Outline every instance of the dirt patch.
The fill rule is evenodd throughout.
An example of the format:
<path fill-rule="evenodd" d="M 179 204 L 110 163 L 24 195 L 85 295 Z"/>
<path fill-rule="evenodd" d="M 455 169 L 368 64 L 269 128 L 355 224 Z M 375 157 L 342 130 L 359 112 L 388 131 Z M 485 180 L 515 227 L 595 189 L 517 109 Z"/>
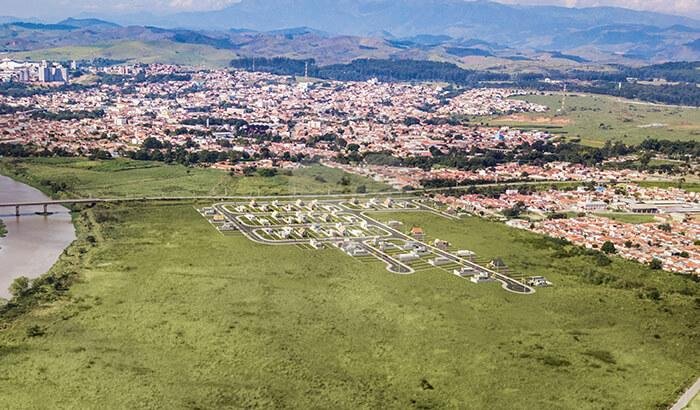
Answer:
<path fill-rule="evenodd" d="M 535 124 L 541 125 L 562 126 L 568 125 L 572 123 L 570 119 L 561 117 L 551 118 L 553 117 L 539 116 L 531 116 L 523 114 L 514 114 L 506 116 L 501 117 L 497 120 L 502 121 Z"/>

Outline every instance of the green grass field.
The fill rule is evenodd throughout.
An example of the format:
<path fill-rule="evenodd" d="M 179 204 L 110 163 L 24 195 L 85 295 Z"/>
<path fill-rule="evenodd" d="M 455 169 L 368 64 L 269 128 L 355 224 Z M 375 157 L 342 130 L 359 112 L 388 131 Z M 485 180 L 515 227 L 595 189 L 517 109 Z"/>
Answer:
<path fill-rule="evenodd" d="M 598 216 L 605 217 L 609 219 L 625 223 L 636 224 L 650 223 L 656 221 L 653 215 L 630 214 L 620 213 L 597 213 L 594 215 Z"/>
<path fill-rule="evenodd" d="M 478 118 L 477 121 L 485 121 L 493 125 L 500 125 L 547 130 L 554 134 L 560 134 L 570 141 L 579 138 L 582 143 L 594 146 L 601 146 L 608 140 L 617 140 L 629 144 L 638 144 L 648 137 L 660 139 L 677 140 L 697 140 L 700 136 L 700 109 L 652 105 L 628 100 L 620 101 L 614 97 L 598 95 L 588 95 L 582 96 L 573 94 L 566 97 L 566 110 L 562 113 L 556 112 L 561 109 L 562 95 L 530 95 L 532 96 L 516 97 L 547 106 L 551 109 L 545 113 L 535 113 L 519 114 L 497 118 Z"/>
<path fill-rule="evenodd" d="M 684 190 L 691 192 L 700 192 L 700 183 L 696 182 L 685 182 L 680 184 L 680 186 L 678 182 L 654 181 L 641 181 L 636 184 L 645 187 L 673 188 L 678 188 L 679 186 Z"/>
<path fill-rule="evenodd" d="M 87 209 L 81 212 L 78 242 L 67 251 L 53 271 L 75 269 L 80 279 L 67 294 L 12 319 L 0 318 L 0 408 L 94 408 L 230 408 L 253 407 L 334 408 L 465 408 L 492 409 L 573 408 L 582 409 L 617 408 L 632 409 L 665 407 L 697 376 L 700 360 L 696 353 L 700 337 L 697 320 L 700 285 L 688 279 L 615 258 L 610 266 L 596 266 L 594 257 L 566 255 L 569 249 L 543 237 L 470 216 L 455 222 L 429 213 L 379 214 L 378 219 L 404 221 L 404 226 L 421 225 L 429 236 L 443 238 L 484 258 L 500 257 L 519 273 L 547 276 L 556 285 L 527 297 L 504 292 L 497 283 L 476 285 L 435 268 L 408 276 L 390 274 L 379 261 L 354 259 L 334 249 L 317 251 L 288 246 L 266 246 L 252 243 L 240 235 L 221 235 L 189 204 L 135 204 L 131 207 L 112 205 Z M 142 167 L 130 172 L 114 162 L 85 165 L 80 161 L 56 172 L 76 175 L 71 192 L 87 192 L 100 189 L 130 194 L 163 189 L 163 184 L 149 182 L 126 189 L 125 171 L 147 180 Z M 24 162 L 24 178 L 35 182 L 47 177 L 47 162 Z M 177 174 L 184 193 L 196 188 L 185 176 Z M 201 177 L 206 189 L 219 186 L 218 179 Z M 105 178 L 123 183 L 114 188 L 103 188 Z M 659 301 L 646 296 L 652 287 L 661 292 Z M 157 167 L 147 169 L 156 176 L 165 170 Z M 95 166 L 118 169 L 96 171 Z"/>
<path fill-rule="evenodd" d="M 339 170 L 316 165 L 293 171 L 291 176 L 280 174 L 273 177 L 254 176 L 250 177 L 232 176 L 223 171 L 201 168 L 188 168 L 184 166 L 122 159 L 107 161 L 95 161 L 71 158 L 36 158 L 19 161 L 0 160 L 0 172 L 29 183 L 51 194 L 55 194 L 57 189 L 61 189 L 62 195 L 84 197 L 133 197 L 144 196 L 238 195 L 302 194 L 307 193 L 354 193 L 361 184 L 369 191 L 388 190 L 388 186 L 363 177 L 347 174 Z M 344 176 L 348 178 L 349 182 L 346 186 L 339 183 Z"/>
<path fill-rule="evenodd" d="M 164 40 L 162 41 L 124 41 L 87 46 L 74 46 L 60 47 L 20 52 L 9 53 L 7 57 L 21 60 L 25 59 L 37 61 L 42 59 L 64 61 L 63 60 L 104 58 L 143 63 L 158 63 L 213 67 L 218 68 L 227 67 L 231 59 L 236 58 L 236 53 L 229 50 L 224 50 L 205 45 L 178 43 Z"/>
<path fill-rule="evenodd" d="M 700 410 L 700 395 L 697 395 L 689 404 L 686 408 L 686 410 Z"/>

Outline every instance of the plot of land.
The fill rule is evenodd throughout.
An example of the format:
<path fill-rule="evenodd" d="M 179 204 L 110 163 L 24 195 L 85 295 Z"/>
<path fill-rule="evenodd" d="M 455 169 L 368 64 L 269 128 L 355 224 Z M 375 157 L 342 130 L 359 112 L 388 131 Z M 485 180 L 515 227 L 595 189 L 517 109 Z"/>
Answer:
<path fill-rule="evenodd" d="M 16 163 L 8 159 L 0 160 L 0 171 L 6 174 L 27 182 L 51 194 L 61 191 L 85 197 L 122 197 L 150 195 L 180 196 L 203 195 L 255 195 L 321 193 L 354 193 L 361 184 L 369 191 L 385 190 L 390 188 L 385 185 L 363 177 L 347 174 L 340 170 L 317 165 L 292 171 L 290 175 L 279 174 L 273 177 L 250 176 L 252 177 L 232 176 L 223 171 L 202 168 L 194 169 L 178 165 L 166 165 L 162 163 L 126 160 L 92 161 L 82 159 L 39 158 L 29 159 Z M 343 176 L 347 184 L 341 184 Z"/>
<path fill-rule="evenodd" d="M 479 121 L 485 121 L 492 125 L 505 125 L 523 128 L 535 128 L 564 136 L 568 140 L 579 140 L 586 145 L 601 146 L 608 140 L 618 140 L 628 144 L 638 144 L 648 137 L 653 138 L 673 140 L 697 140 L 700 136 L 700 110 L 696 108 L 686 108 L 656 105 L 627 100 L 621 100 L 614 97 L 595 95 L 567 95 L 564 108 L 561 112 L 563 98 L 561 94 L 554 95 L 535 95 L 519 97 L 528 101 L 548 106 L 550 110 L 545 114 L 539 113 L 530 113 L 485 119 L 480 117 Z"/>
<path fill-rule="evenodd" d="M 541 408 L 555 405 L 567 408 L 646 408 L 669 402 L 697 370 L 697 320 L 691 297 L 678 293 L 686 287 L 697 293 L 697 284 L 621 261 L 595 271 L 645 286 L 658 286 L 664 296 L 659 303 L 637 297 L 638 290 L 583 282 L 581 273 L 591 262 L 580 257 L 558 261 L 544 239 L 472 217 L 457 223 L 427 213 L 381 215 L 377 217 L 421 224 L 431 233 L 490 256 L 500 256 L 518 268 L 552 277 L 557 285 L 531 296 L 507 294 L 496 283 L 469 287 L 458 277 L 433 269 L 406 276 L 389 274 L 379 262 L 358 261 L 333 249 L 315 250 L 258 245 L 243 237 L 215 235 L 212 227 L 190 206 L 147 206 L 111 211 L 113 221 L 105 226 L 106 241 L 98 244 L 69 300 L 48 306 L 18 320 L 0 334 L 3 356 L 2 407 L 35 407 L 50 402 L 59 407 L 80 407 L 98 403 L 106 407 L 327 407 L 451 407 L 469 403 L 479 408 Z M 46 329 L 43 337 L 27 337 L 27 329 L 34 324 Z"/>
<path fill-rule="evenodd" d="M 697 377 L 699 332 L 697 320 L 699 285 L 687 279 L 614 258 L 611 265 L 598 266 L 594 257 L 577 254 L 566 244 L 476 218 L 451 220 L 425 212 L 371 213 L 378 221 L 402 221 L 404 229 L 421 225 L 428 236 L 447 240 L 457 249 L 471 249 L 484 258 L 501 258 L 514 270 L 551 279 L 556 284 L 527 297 L 506 292 L 496 283 L 473 285 L 440 269 L 427 267 L 410 276 L 388 273 L 382 261 L 353 258 L 331 248 L 317 250 L 256 244 L 240 234 L 221 235 L 190 205 L 135 205 L 127 207 L 113 205 L 85 210 L 95 235 L 68 250 L 65 259 L 83 255 L 83 263 L 75 268 L 81 279 L 66 296 L 13 319 L 0 318 L 0 358 L 2 365 L 0 408 L 38 408 L 50 403 L 56 408 L 221 408 L 228 407 L 359 408 L 463 407 L 484 408 L 663 408 Z M 183 192 L 218 189 L 219 173 L 213 180 L 176 170 L 173 183 L 160 174 L 171 168 L 143 167 L 133 170 L 97 171 L 118 163 L 89 163 L 83 171 L 75 164 L 56 171 L 59 175 L 76 175 L 70 192 L 104 192 L 143 195 L 175 185 Z M 26 164 L 24 178 L 36 181 L 52 178 L 45 164 Z M 126 172 L 150 182 L 128 186 Z M 659 299 L 647 297 L 651 289 L 658 290 Z"/>

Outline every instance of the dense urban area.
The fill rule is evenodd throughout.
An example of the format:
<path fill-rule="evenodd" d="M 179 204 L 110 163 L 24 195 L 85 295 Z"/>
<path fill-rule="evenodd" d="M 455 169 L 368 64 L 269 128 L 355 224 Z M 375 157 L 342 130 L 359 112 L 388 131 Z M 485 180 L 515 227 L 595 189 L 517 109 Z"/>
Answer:
<path fill-rule="evenodd" d="M 700 209 L 698 193 L 678 189 L 684 180 L 697 178 L 699 143 L 646 140 L 637 147 L 617 142 L 594 148 L 570 142 L 547 130 L 488 126 L 482 119 L 487 116 L 521 113 L 545 113 L 548 107 L 516 98 L 532 93 L 522 89 L 483 88 L 465 89 L 452 85 L 434 83 L 358 82 L 320 81 L 258 72 L 196 69 L 169 65 L 80 65 L 75 62 L 65 63 L 74 72 L 99 77 L 97 84 L 73 88 L 69 83 L 68 68 L 51 62 L 26 63 L 7 60 L 2 63 L 3 76 L 20 87 L 0 96 L 1 154 L 12 156 L 84 156 L 100 159 L 123 157 L 210 167 L 242 175 L 271 176 L 317 163 L 382 182 L 398 190 L 435 189 L 434 198 L 454 213 L 465 212 L 506 220 L 509 225 L 545 234 L 675 272 L 700 274 Z M 636 182 L 668 182 L 665 188 L 641 186 Z M 614 215 L 646 215 L 646 219 L 618 218 Z M 21 89 L 29 83 L 46 84 L 43 88 Z M 523 185 L 487 187 L 498 182 Z M 367 186 L 359 186 L 356 193 L 364 193 Z"/>

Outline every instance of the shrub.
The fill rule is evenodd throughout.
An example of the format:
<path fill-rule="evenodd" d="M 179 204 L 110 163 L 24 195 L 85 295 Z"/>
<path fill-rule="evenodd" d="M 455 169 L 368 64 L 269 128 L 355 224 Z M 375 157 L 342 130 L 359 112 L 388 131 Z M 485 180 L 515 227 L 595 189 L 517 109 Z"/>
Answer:
<path fill-rule="evenodd" d="M 583 353 L 584 355 L 592 357 L 605 363 L 612 364 L 616 364 L 616 361 L 614 357 L 610 352 L 602 350 L 589 350 Z"/>
<path fill-rule="evenodd" d="M 37 325 L 33 325 L 28 328 L 27 329 L 26 333 L 28 337 L 39 337 L 44 335 L 45 331 L 41 326 Z"/>

